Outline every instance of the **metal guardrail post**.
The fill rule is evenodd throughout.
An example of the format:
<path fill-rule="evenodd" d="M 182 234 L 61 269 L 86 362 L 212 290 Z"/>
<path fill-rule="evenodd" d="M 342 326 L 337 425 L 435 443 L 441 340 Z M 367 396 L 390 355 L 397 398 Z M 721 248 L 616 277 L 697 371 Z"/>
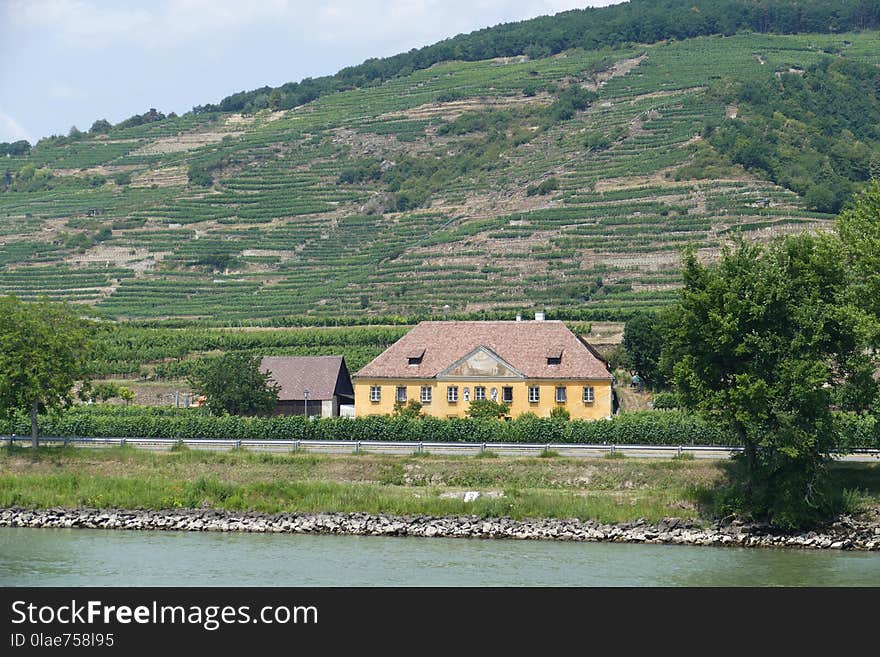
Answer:
<path fill-rule="evenodd" d="M 240 439 L 235 441 L 235 448 L 238 450 L 242 449 L 241 448 L 241 441 Z"/>
<path fill-rule="evenodd" d="M 120 447 L 123 448 L 126 446 L 126 437 L 125 439 L 124 437 L 120 439 Z"/>
<path fill-rule="evenodd" d="M 486 449 L 486 443 L 484 442 L 481 444 L 480 453 L 485 453 Z"/>
<path fill-rule="evenodd" d="M 615 444 L 612 443 L 610 447 L 610 453 L 613 454 L 615 453 Z"/>
<path fill-rule="evenodd" d="M 355 452 L 356 454 L 360 453 L 360 449 L 361 445 L 360 441 L 356 441 L 355 448 Z"/>
<path fill-rule="evenodd" d="M 683 452 L 682 446 L 680 445 L 678 445 L 677 452 L 678 456 L 681 456 Z"/>
<path fill-rule="evenodd" d="M 420 441 L 418 444 L 418 454 L 420 454 L 420 456 L 423 452 L 423 443 Z"/>

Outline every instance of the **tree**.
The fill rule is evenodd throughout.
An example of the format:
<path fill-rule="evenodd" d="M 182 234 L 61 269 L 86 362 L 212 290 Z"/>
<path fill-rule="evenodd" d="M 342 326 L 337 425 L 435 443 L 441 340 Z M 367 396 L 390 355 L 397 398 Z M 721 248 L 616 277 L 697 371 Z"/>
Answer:
<path fill-rule="evenodd" d="M 208 410 L 213 414 L 252 415 L 269 413 L 277 404 L 280 387 L 277 383 L 271 382 L 271 374 L 260 370 L 261 357 L 238 352 L 232 352 L 203 362 L 189 378 L 189 382 L 195 392 L 206 397 Z"/>
<path fill-rule="evenodd" d="M 739 237 L 732 247 L 726 247 L 717 265 L 703 266 L 690 249 L 683 257 L 684 285 L 661 357 L 661 366 L 669 372 L 685 408 L 702 411 L 734 431 L 744 448 L 728 499 L 729 510 L 743 511 L 785 528 L 813 524 L 833 511 L 826 466 L 836 442 L 833 413 L 833 389 L 846 381 L 874 385 L 865 375 L 873 365 L 865 351 L 866 337 L 864 315 L 853 303 L 849 274 L 840 242 L 829 235 L 815 236 L 805 234 L 774 242 L 767 246 L 749 244 Z"/>
<path fill-rule="evenodd" d="M 557 406 L 552 409 L 550 413 L 550 418 L 555 421 L 562 422 L 568 422 L 571 418 L 570 412 L 565 408 L 561 406 Z"/>
<path fill-rule="evenodd" d="M 488 399 L 480 399 L 470 402 L 467 412 L 467 416 L 473 418 L 484 419 L 491 418 L 495 419 L 505 417 L 509 412 L 510 408 L 508 404 L 498 402 Z"/>
<path fill-rule="evenodd" d="M 31 149 L 30 143 L 26 140 L 17 140 L 19 141 L 9 143 L 7 142 L 0 142 L 0 156 L 17 156 L 26 155 Z"/>
<path fill-rule="evenodd" d="M 79 395 L 81 399 L 86 400 L 106 401 L 113 398 L 119 398 L 129 403 L 134 400 L 134 393 L 131 389 L 112 382 L 101 382 L 92 386 L 85 383 L 80 390 Z"/>
<path fill-rule="evenodd" d="M 422 417 L 422 403 L 416 400 L 412 399 L 407 402 L 396 401 L 394 405 L 393 416 L 402 417 L 412 419 L 417 419 Z"/>
<path fill-rule="evenodd" d="M 874 320 L 872 343 L 873 348 L 880 348 L 880 181 L 874 180 L 856 199 L 854 205 L 846 210 L 838 217 L 836 227 L 842 243 L 845 255 L 854 275 L 855 296 L 859 304 Z"/>
<path fill-rule="evenodd" d="M 18 411 L 29 412 L 32 443 L 35 448 L 39 443 L 38 412 L 43 409 L 59 409 L 72 403 L 72 390 L 76 381 L 88 379 L 88 366 L 90 358 L 92 327 L 90 322 L 82 318 L 80 310 L 70 305 L 45 301 L 23 302 L 12 296 L 0 297 L 0 414 L 8 417 Z"/>
<path fill-rule="evenodd" d="M 633 369 L 647 384 L 652 386 L 662 378 L 658 366 L 664 339 L 661 323 L 655 315 L 639 312 L 634 315 L 626 322 L 622 344 L 628 356 Z"/>
<path fill-rule="evenodd" d="M 113 126 L 105 119 L 97 119 L 92 125 L 89 131 L 90 133 L 99 134 L 103 134 L 109 132 Z"/>

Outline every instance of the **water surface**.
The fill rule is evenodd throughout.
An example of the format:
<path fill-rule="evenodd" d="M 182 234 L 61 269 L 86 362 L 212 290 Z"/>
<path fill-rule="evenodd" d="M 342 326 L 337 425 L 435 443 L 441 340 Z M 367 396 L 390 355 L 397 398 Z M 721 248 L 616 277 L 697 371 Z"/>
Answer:
<path fill-rule="evenodd" d="M 0 586 L 780 586 L 880 586 L 880 553 L 784 549 L 733 548 L 508 540 L 339 536 L 277 534 L 67 529 L 0 528 Z"/>

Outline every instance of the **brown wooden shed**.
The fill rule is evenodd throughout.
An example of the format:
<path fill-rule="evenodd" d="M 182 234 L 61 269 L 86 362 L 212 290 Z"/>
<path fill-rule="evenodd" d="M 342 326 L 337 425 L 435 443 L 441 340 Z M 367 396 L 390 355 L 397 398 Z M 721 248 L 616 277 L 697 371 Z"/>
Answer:
<path fill-rule="evenodd" d="M 261 359 L 260 371 L 271 373 L 271 377 L 280 387 L 278 404 L 273 412 L 274 415 L 303 415 L 329 417 L 339 416 L 341 407 L 354 405 L 354 392 L 348 369 L 342 356 L 272 356 Z"/>

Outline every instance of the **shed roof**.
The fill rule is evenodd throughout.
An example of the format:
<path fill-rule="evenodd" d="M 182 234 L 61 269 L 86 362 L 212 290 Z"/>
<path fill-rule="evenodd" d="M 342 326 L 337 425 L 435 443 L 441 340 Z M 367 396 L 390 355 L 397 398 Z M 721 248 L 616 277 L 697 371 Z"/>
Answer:
<path fill-rule="evenodd" d="M 419 324 L 375 359 L 355 374 L 358 378 L 433 378 L 480 347 L 487 348 L 519 371 L 527 378 L 564 379 L 611 379 L 605 364 L 586 343 L 573 333 L 560 321 L 427 321 Z M 409 356 L 424 348 L 424 353 L 419 364 L 410 364 Z M 561 359 L 559 364 L 548 365 L 548 355 L 555 358 L 558 354 Z"/>
<path fill-rule="evenodd" d="M 329 400 L 335 395 L 353 396 L 353 390 L 348 370 L 342 356 L 274 356 L 262 358 L 260 371 L 271 373 L 271 378 L 281 386 L 279 393 L 279 401 L 305 400 L 305 390 L 309 391 L 309 400 Z"/>

